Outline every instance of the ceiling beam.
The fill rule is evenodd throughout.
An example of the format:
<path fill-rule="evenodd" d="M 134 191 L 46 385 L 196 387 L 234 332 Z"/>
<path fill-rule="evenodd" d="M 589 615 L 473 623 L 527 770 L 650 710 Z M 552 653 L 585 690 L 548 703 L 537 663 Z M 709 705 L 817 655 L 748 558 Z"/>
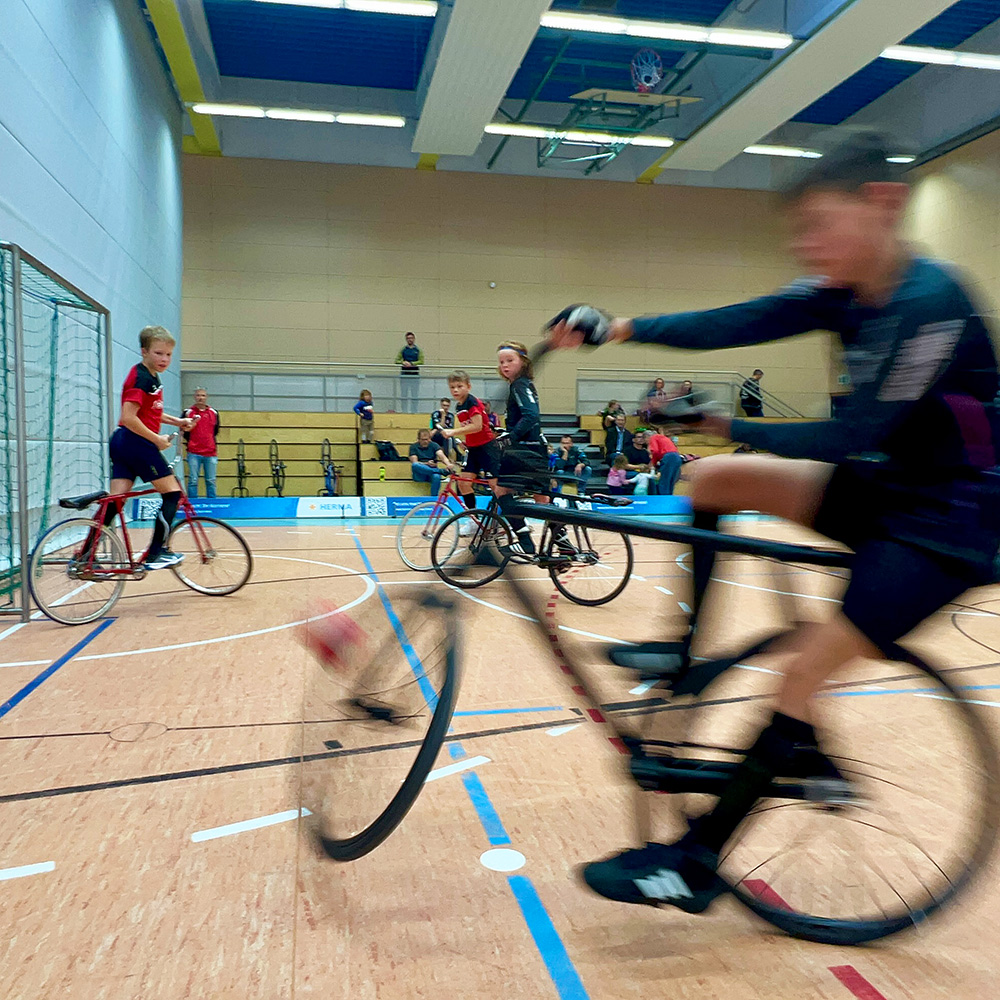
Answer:
<path fill-rule="evenodd" d="M 748 146 L 755 143 L 856 72 L 876 59 L 884 48 L 894 45 L 951 6 L 954 0 L 907 0 L 906 4 L 888 3 L 883 0 L 854 0 L 811 37 L 788 51 L 764 76 L 729 103 L 658 164 L 657 169 L 717 170 Z"/>
<path fill-rule="evenodd" d="M 549 0 L 455 0 L 443 42 L 427 89 L 412 147 L 412 152 L 466 156 L 474 154 L 483 136 L 483 129 L 492 119 L 538 30 L 541 16 L 549 7 Z"/>

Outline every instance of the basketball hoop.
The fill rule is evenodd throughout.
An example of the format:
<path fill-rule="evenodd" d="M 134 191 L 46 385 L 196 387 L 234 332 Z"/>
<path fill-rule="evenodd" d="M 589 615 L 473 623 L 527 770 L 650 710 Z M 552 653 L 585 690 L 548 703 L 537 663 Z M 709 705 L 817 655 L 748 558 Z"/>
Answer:
<path fill-rule="evenodd" d="M 632 83 L 636 91 L 640 93 L 649 93 L 663 78 L 663 67 L 661 59 L 657 52 L 650 48 L 643 48 L 633 56 L 630 66 Z"/>

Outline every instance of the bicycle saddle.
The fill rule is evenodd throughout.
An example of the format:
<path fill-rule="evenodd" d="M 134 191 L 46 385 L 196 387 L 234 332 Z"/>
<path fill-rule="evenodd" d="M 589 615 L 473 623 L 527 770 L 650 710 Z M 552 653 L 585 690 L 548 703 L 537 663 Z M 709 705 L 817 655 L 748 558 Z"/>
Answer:
<path fill-rule="evenodd" d="M 65 509 L 82 510 L 90 506 L 110 494 L 102 490 L 93 493 L 75 497 L 64 498 L 60 498 L 58 502 L 60 507 Z"/>
<path fill-rule="evenodd" d="M 616 507 L 623 507 L 631 505 L 634 502 L 632 498 L 624 495 L 609 495 L 598 493 L 594 493 L 581 498 L 605 505 Z"/>

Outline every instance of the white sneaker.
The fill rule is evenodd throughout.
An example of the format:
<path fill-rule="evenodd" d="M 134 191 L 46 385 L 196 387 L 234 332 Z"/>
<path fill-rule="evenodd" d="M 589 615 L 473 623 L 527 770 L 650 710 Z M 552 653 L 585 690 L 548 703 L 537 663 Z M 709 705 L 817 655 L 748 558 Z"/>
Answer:
<path fill-rule="evenodd" d="M 460 522 L 459 537 L 466 537 L 470 536 L 474 533 L 475 529 L 472 518 L 465 518 Z"/>
<path fill-rule="evenodd" d="M 151 571 L 170 567 L 178 564 L 183 561 L 185 555 L 176 553 L 164 548 L 155 559 L 145 561 L 144 565 L 146 569 Z"/>

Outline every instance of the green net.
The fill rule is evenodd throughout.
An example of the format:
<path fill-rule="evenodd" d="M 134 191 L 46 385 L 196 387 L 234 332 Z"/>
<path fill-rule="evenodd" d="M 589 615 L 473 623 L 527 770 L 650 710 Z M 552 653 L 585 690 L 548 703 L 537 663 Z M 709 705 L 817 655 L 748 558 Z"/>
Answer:
<path fill-rule="evenodd" d="M 0 334 L 3 338 L 0 365 L 0 500 L 0 610 L 21 607 L 19 514 L 22 508 L 17 468 L 20 455 L 26 458 L 28 487 L 23 502 L 28 514 L 28 551 L 48 527 L 73 513 L 58 508 L 58 498 L 106 488 L 109 476 L 107 449 L 107 424 L 106 317 L 57 279 L 22 259 L 20 263 L 21 291 L 15 302 L 14 254 L 0 248 Z M 15 345 L 15 324 L 18 311 L 23 329 L 24 399 L 19 399 Z M 18 435 L 18 407 L 23 408 L 25 431 L 23 438 Z"/>

